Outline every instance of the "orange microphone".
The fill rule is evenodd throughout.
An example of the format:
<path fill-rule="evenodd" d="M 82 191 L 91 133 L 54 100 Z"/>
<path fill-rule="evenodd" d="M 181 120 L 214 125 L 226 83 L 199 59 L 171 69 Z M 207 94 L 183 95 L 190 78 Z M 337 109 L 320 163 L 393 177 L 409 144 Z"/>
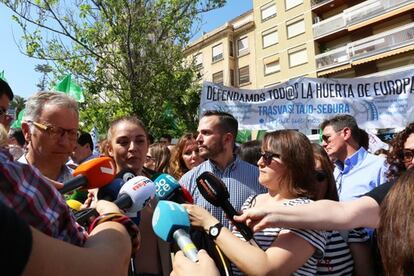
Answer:
<path fill-rule="evenodd" d="M 114 179 L 115 175 L 115 166 L 111 157 L 100 157 L 98 158 L 92 159 L 79 165 L 73 173 L 74 178 L 70 180 L 65 182 L 63 188 L 59 190 L 61 195 L 79 188 L 84 188 L 88 189 L 99 188 L 108 184 Z"/>

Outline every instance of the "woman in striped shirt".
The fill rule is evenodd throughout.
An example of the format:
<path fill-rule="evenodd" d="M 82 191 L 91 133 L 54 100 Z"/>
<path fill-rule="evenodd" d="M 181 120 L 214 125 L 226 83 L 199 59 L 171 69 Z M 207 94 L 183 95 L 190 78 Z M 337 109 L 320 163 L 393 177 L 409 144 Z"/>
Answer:
<path fill-rule="evenodd" d="M 233 272 L 234 274 L 275 275 L 316 275 L 318 260 L 323 259 L 327 233 L 322 231 L 287 228 L 268 228 L 254 234 L 255 239 L 261 248 L 252 245 L 244 241 L 240 234 L 236 230 L 233 234 L 229 229 L 217 227 L 221 230 L 215 237 L 216 243 L 235 266 Z M 263 141 L 261 158 L 258 162 L 260 172 L 259 182 L 268 189 L 267 193 L 249 197 L 243 205 L 243 209 L 255 206 L 262 206 L 271 202 L 275 205 L 285 206 L 285 208 L 295 205 L 309 203 L 315 196 L 316 179 L 314 171 L 315 163 L 311 144 L 306 136 L 299 132 L 291 130 L 279 130 L 266 134 Z M 183 205 L 187 208 L 193 226 L 200 226 L 206 231 L 218 224 L 218 220 L 201 207 L 190 205 Z"/>

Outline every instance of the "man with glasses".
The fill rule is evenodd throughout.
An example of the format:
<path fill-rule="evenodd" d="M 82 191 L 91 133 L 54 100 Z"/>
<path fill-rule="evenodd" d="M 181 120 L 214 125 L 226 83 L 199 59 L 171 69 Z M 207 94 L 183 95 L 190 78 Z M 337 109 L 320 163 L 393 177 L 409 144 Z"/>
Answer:
<path fill-rule="evenodd" d="M 346 201 L 358 198 L 380 185 L 387 182 L 386 174 L 388 167 L 384 158 L 368 153 L 360 143 L 361 131 L 356 123 L 355 118 L 349 115 L 340 115 L 326 120 L 320 125 L 323 132 L 322 139 L 322 145 L 332 160 L 334 160 L 335 166 L 334 174 L 336 181 L 339 197 L 341 201 Z"/>
<path fill-rule="evenodd" d="M 240 210 L 245 200 L 251 195 L 264 193 L 265 189 L 259 184 L 258 179 L 259 174 L 258 167 L 241 160 L 234 153 L 235 144 L 238 128 L 238 122 L 232 115 L 224 112 L 216 111 L 206 111 L 203 115 L 199 122 L 198 133 L 196 140 L 198 144 L 200 157 L 207 159 L 203 163 L 184 174 L 180 181 L 191 193 L 195 204 L 202 206 L 212 213 L 225 227 L 231 228 L 229 221 L 225 216 L 221 208 L 214 206 L 204 199 L 197 189 L 196 178 L 205 171 L 210 171 L 223 180 L 229 192 L 230 196 L 229 200 L 236 210 Z"/>
<path fill-rule="evenodd" d="M 28 144 L 27 149 L 27 153 L 17 161 L 29 164 L 35 167 L 45 176 L 53 180 L 60 182 L 64 182 L 72 178 L 72 170 L 66 164 L 77 143 L 79 118 L 78 109 L 76 101 L 63 93 L 47 92 L 39 92 L 27 100 L 26 104 L 25 113 L 22 122 L 22 129 Z"/>
<path fill-rule="evenodd" d="M 14 99 L 14 95 L 9 85 L 4 80 L 0 79 L 0 124 L 2 124 L 6 129 L 7 132 L 9 129 L 12 118 L 6 114 L 9 107 L 10 102 Z"/>

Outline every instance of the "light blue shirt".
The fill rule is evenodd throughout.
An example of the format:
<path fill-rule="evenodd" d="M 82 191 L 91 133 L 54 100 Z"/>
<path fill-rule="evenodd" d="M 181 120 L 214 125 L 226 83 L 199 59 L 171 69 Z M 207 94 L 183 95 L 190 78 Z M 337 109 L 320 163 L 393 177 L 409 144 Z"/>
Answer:
<path fill-rule="evenodd" d="M 225 227 L 230 228 L 230 222 L 225 216 L 221 208 L 214 206 L 204 199 L 197 188 L 196 179 L 200 174 L 206 171 L 212 172 L 224 182 L 229 192 L 230 196 L 229 201 L 236 211 L 240 211 L 243 204 L 249 196 L 267 192 L 265 188 L 259 184 L 258 180 L 259 172 L 258 167 L 255 166 L 243 161 L 236 157 L 232 163 L 227 166 L 224 170 L 219 169 L 212 161 L 208 160 L 205 161 L 182 176 L 179 182 L 187 188 L 193 197 L 194 203 L 203 207 L 207 210 L 222 223 Z"/>
<path fill-rule="evenodd" d="M 388 170 L 388 165 L 386 162 L 385 158 L 368 153 L 362 146 L 361 148 L 343 162 L 336 160 L 334 173 L 340 201 L 347 201 L 358 198 L 382 184 L 387 182 L 386 174 Z"/>

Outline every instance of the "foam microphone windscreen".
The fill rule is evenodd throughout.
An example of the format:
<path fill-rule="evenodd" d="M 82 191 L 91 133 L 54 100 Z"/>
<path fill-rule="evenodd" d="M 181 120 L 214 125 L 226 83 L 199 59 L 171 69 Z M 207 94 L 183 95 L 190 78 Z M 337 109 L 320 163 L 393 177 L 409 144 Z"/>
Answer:
<path fill-rule="evenodd" d="M 97 195 L 98 199 L 101 199 L 110 201 L 114 201 L 118 196 L 120 190 L 123 185 L 129 180 L 135 177 L 135 172 L 129 169 L 126 169 L 119 172 L 111 183 L 100 188 Z"/>
<path fill-rule="evenodd" d="M 150 200 L 154 198 L 156 189 L 154 184 L 151 180 L 146 177 L 142 176 L 136 176 L 125 183 L 121 188 L 119 192 L 118 198 L 114 202 L 119 208 L 124 209 L 129 213 L 135 214 L 142 209 L 148 204 Z"/>
<path fill-rule="evenodd" d="M 156 235 L 164 241 L 171 242 L 175 240 L 177 244 L 186 256 L 191 260 L 195 262 L 198 262 L 197 252 L 198 252 L 194 244 L 191 240 L 189 234 L 190 222 L 188 214 L 184 207 L 177 203 L 167 200 L 163 200 L 158 202 L 153 214 L 152 223 L 153 229 Z"/>
<path fill-rule="evenodd" d="M 73 173 L 73 176 L 82 175 L 86 177 L 88 181 L 88 188 L 98 188 L 104 186 L 109 183 L 114 179 L 115 175 L 115 166 L 112 158 L 108 157 L 99 157 L 87 161 L 78 166 Z"/>
<path fill-rule="evenodd" d="M 73 172 L 74 178 L 70 180 L 65 182 L 63 187 L 58 191 L 63 194 L 80 188 L 84 188 L 88 189 L 99 188 L 111 182 L 115 175 L 115 166 L 111 158 L 107 157 L 100 157 L 98 158 L 92 159 L 79 165 L 75 171 Z"/>

